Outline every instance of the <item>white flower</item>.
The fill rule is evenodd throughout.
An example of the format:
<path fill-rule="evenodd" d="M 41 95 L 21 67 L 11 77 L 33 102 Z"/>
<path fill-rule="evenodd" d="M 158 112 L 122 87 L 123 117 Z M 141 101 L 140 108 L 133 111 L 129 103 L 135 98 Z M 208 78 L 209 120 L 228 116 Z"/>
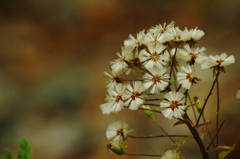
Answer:
<path fill-rule="evenodd" d="M 158 37 L 159 33 L 151 34 L 153 33 L 147 33 L 143 39 L 142 43 L 146 45 L 149 45 L 162 44 L 161 42 L 157 40 L 157 35 Z"/>
<path fill-rule="evenodd" d="M 182 31 L 178 28 L 180 27 L 176 27 L 172 29 L 171 28 L 171 33 L 174 37 L 174 41 L 178 42 L 181 41 L 186 41 L 191 38 L 191 33 L 186 30 Z"/>
<path fill-rule="evenodd" d="M 205 47 L 200 48 L 196 47 L 198 48 L 189 48 L 191 47 L 187 44 L 188 45 L 184 45 L 184 49 L 180 49 L 179 52 L 179 58 L 183 59 L 184 61 L 188 61 L 186 62 L 190 64 L 188 65 L 192 65 L 196 62 L 202 64 L 203 61 L 207 60 L 207 57 L 203 51 L 207 50 L 206 49 Z"/>
<path fill-rule="evenodd" d="M 165 99 L 160 102 L 160 108 L 168 108 L 164 110 L 163 109 L 162 113 L 165 117 L 170 119 L 175 118 L 181 118 L 185 111 L 184 111 L 186 107 L 184 104 L 185 100 L 183 93 L 173 91 L 166 93 L 164 97 Z"/>
<path fill-rule="evenodd" d="M 169 150 L 165 152 L 161 158 L 162 159 L 180 159 L 181 158 L 180 153 L 175 150 Z"/>
<path fill-rule="evenodd" d="M 133 58 L 133 54 L 132 52 L 133 48 L 131 47 L 122 47 L 122 51 L 120 55 L 120 53 L 116 53 L 119 58 L 114 60 L 115 61 L 110 61 L 110 65 L 111 65 L 112 72 L 115 72 L 120 74 L 122 72 L 126 71 L 126 70 L 128 66 L 129 65 L 125 62 L 128 61 Z"/>
<path fill-rule="evenodd" d="M 144 38 L 142 43 L 146 45 L 162 45 L 167 42 L 173 40 L 174 37 L 169 32 L 165 32 L 163 33 L 147 33 L 145 37 Z"/>
<path fill-rule="evenodd" d="M 145 35 L 144 32 L 144 30 L 143 30 L 138 33 L 136 38 L 131 35 L 130 33 L 129 38 L 129 39 L 124 41 L 124 46 L 130 47 L 128 46 L 133 47 L 138 47 L 142 45 L 142 41 Z"/>
<path fill-rule="evenodd" d="M 154 33 L 161 33 L 161 34 L 165 32 L 169 32 L 170 29 L 174 27 L 175 23 L 174 21 L 170 21 L 172 22 L 167 25 L 166 26 L 166 21 L 162 26 L 161 24 L 157 25 L 156 26 L 151 28 L 149 31 L 149 32 Z"/>
<path fill-rule="evenodd" d="M 166 68 L 160 68 L 154 67 L 150 69 L 148 69 L 151 74 L 147 73 L 143 76 L 144 81 L 144 85 L 147 89 L 151 87 L 152 85 L 151 91 L 150 89 L 150 93 L 155 94 L 159 93 L 159 92 L 164 90 L 168 85 L 168 83 L 170 76 L 167 74 L 165 74 L 167 70 Z"/>
<path fill-rule="evenodd" d="M 119 147 L 120 147 L 126 143 L 126 139 L 128 134 L 131 130 L 128 130 L 128 124 L 120 120 L 118 121 L 117 121 L 110 123 L 108 127 L 107 126 L 106 136 L 108 140 L 113 140 L 110 142 L 112 146 Z"/>
<path fill-rule="evenodd" d="M 144 102 L 144 97 L 145 97 L 147 96 L 142 93 L 146 90 L 146 89 L 141 81 L 134 81 L 133 84 L 133 88 L 129 83 L 127 86 L 127 90 L 129 91 L 127 91 L 125 96 L 124 97 L 126 100 L 125 104 L 129 107 L 129 109 L 133 110 L 137 110 L 141 104 L 142 105 Z"/>
<path fill-rule="evenodd" d="M 171 57 L 175 56 L 175 59 L 179 59 L 179 49 L 178 48 L 174 48 L 168 51 L 166 51 L 166 53 L 171 55 Z"/>
<path fill-rule="evenodd" d="M 233 55 L 232 55 L 228 57 L 227 58 L 227 54 L 225 53 L 221 53 L 223 54 L 212 56 L 213 55 L 209 55 L 208 59 L 201 65 L 201 67 L 203 70 L 213 68 L 211 67 L 216 67 L 216 66 L 220 67 L 220 68 L 231 64 L 235 62 L 235 59 Z"/>
<path fill-rule="evenodd" d="M 169 61 L 169 54 L 165 52 L 162 55 L 162 50 L 163 52 L 166 47 L 167 46 L 162 45 L 150 46 L 152 45 L 148 46 L 148 48 L 149 52 L 145 51 L 147 50 L 142 50 L 139 55 L 139 58 L 142 63 L 143 61 L 143 65 L 148 69 L 149 68 L 153 68 L 155 66 L 161 68 L 166 65 L 166 61 Z"/>
<path fill-rule="evenodd" d="M 109 115 L 111 113 L 117 113 L 121 110 L 123 109 L 124 105 L 124 101 L 123 96 L 125 92 L 126 88 L 126 85 L 124 85 L 120 83 L 115 86 L 115 89 L 108 89 L 108 93 L 109 93 L 106 97 L 105 99 L 107 103 L 103 104 L 100 105 L 100 107 L 102 111 L 103 114 L 105 114 Z"/>
<path fill-rule="evenodd" d="M 194 29 L 192 29 L 189 31 L 191 35 L 191 40 L 196 41 L 194 40 L 198 40 L 203 36 L 204 36 L 205 33 L 201 30 L 197 29 L 197 27 Z"/>
<path fill-rule="evenodd" d="M 106 82 L 107 84 L 107 88 L 110 89 L 114 89 L 115 86 L 119 83 L 123 83 L 124 81 L 124 79 L 120 77 L 119 78 L 119 73 L 117 72 L 111 72 L 111 74 L 107 73 L 109 72 L 104 72 L 104 76 L 105 74 L 108 78 Z"/>
<path fill-rule="evenodd" d="M 182 85 L 183 88 L 190 89 L 192 84 L 195 83 L 196 83 L 201 79 L 197 79 L 199 78 L 193 76 L 192 71 L 190 66 L 189 65 L 185 67 L 183 66 L 180 68 L 185 72 L 178 72 L 177 75 L 178 82 Z"/>
<path fill-rule="evenodd" d="M 235 97 L 239 99 L 240 99 L 240 90 L 239 88 L 235 94 Z"/>
<path fill-rule="evenodd" d="M 132 59 L 129 59 L 129 61 L 125 61 L 128 65 L 127 69 L 126 70 L 125 74 L 128 75 L 131 73 L 135 73 L 139 71 L 139 69 L 143 68 L 142 67 L 139 57 L 139 52 L 137 48 L 136 50 L 134 50 Z"/>

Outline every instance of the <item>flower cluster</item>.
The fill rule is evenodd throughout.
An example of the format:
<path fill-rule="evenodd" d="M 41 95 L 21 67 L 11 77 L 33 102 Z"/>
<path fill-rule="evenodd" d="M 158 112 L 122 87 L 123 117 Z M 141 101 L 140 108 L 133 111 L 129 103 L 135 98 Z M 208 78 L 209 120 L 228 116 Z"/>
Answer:
<path fill-rule="evenodd" d="M 214 55 L 205 55 L 206 47 L 197 47 L 197 41 L 201 39 L 204 35 L 204 32 L 198 28 L 181 30 L 179 27 L 175 27 L 175 22 L 172 21 L 170 24 L 160 24 L 147 30 L 143 30 L 137 33 L 136 36 L 130 35 L 128 39 L 125 40 L 120 52 L 116 53 L 117 58 L 111 61 L 110 62 L 111 73 L 106 72 L 104 73 L 107 77 L 107 94 L 105 99 L 106 103 L 100 105 L 103 114 L 108 115 L 112 113 L 117 113 L 126 108 L 132 110 L 136 110 L 141 109 L 146 110 L 147 106 L 151 111 L 153 107 L 157 107 L 160 113 L 165 117 L 169 119 L 182 119 L 187 109 L 192 104 L 187 102 L 188 94 L 187 92 L 192 88 L 193 84 L 197 84 L 200 80 L 191 69 L 197 62 L 203 70 L 208 69 L 213 69 L 215 75 L 225 71 L 224 67 L 235 62 L 234 56 L 229 56 L 225 53 L 213 56 Z M 109 127 L 107 133 L 108 139 L 113 139 L 111 144 L 117 147 L 127 138 L 127 124 L 119 122 L 121 123 L 112 123 Z M 113 128 L 113 132 L 109 130 Z"/>

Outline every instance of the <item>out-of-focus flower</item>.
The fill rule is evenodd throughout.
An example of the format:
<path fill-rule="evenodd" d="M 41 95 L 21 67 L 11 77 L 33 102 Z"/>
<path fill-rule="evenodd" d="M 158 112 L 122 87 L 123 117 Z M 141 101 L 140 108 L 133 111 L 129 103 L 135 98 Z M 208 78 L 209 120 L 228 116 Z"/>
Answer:
<path fill-rule="evenodd" d="M 235 95 L 236 98 L 240 99 L 240 89 L 238 89 Z"/>
<path fill-rule="evenodd" d="M 111 74 L 107 73 L 109 72 L 104 72 L 104 75 L 108 77 L 107 82 L 106 80 L 107 86 L 105 86 L 109 89 L 114 89 L 115 86 L 119 83 L 123 83 L 124 81 L 124 79 L 120 77 L 119 78 L 119 73 L 115 72 L 111 72 Z"/>
<path fill-rule="evenodd" d="M 127 135 L 128 135 L 131 130 L 128 130 L 128 126 L 129 126 L 128 124 L 120 120 L 118 121 L 117 121 L 110 123 L 108 127 L 107 128 L 106 132 L 106 136 L 108 140 L 111 140 L 111 142 L 110 142 L 112 146 L 116 147 L 120 147 L 125 146 L 126 142 Z"/>
<path fill-rule="evenodd" d="M 101 104 L 100 107 L 102 111 L 103 114 L 105 114 L 109 115 L 111 113 L 117 113 L 121 110 L 123 109 L 124 103 L 123 95 L 124 95 L 126 89 L 126 85 L 124 85 L 120 83 L 121 84 L 117 84 L 114 89 L 108 89 L 108 93 L 109 93 L 106 97 L 106 99 L 105 97 L 106 102 L 105 104 Z"/>
<path fill-rule="evenodd" d="M 175 150 L 169 150 L 165 152 L 161 158 L 162 159 L 183 159 L 180 155 L 180 153 Z"/>

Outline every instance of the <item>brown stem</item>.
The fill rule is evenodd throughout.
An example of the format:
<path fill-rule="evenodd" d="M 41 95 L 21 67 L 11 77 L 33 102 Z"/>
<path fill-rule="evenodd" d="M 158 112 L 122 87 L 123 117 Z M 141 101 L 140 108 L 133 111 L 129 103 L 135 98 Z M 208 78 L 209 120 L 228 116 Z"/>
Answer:
<path fill-rule="evenodd" d="M 191 135 L 160 135 L 152 136 L 154 135 L 148 136 L 136 136 L 128 135 L 128 137 L 133 138 L 140 138 L 144 139 L 145 138 L 155 138 L 168 137 L 188 137 Z"/>
<path fill-rule="evenodd" d="M 153 112 L 159 113 L 163 114 L 162 113 L 161 111 L 149 109 L 139 108 L 141 110 L 149 110 Z"/>
<path fill-rule="evenodd" d="M 204 145 L 197 131 L 193 125 L 186 112 L 183 117 L 185 122 L 189 129 L 191 133 L 194 137 L 194 138 L 198 145 L 202 155 L 203 159 L 210 159 L 210 157 L 208 153 L 207 153 Z"/>
<path fill-rule="evenodd" d="M 220 106 L 220 98 L 219 83 L 218 78 L 216 78 L 216 82 L 217 94 L 217 104 L 216 119 L 216 146 L 218 146 L 219 136 L 218 138 L 219 134 L 218 136 L 219 132 L 218 130 L 219 128 L 219 120 Z M 217 149 L 215 153 L 216 159 L 218 155 L 218 153 Z"/>
<path fill-rule="evenodd" d="M 212 93 L 214 87 L 217 81 L 219 74 L 220 73 L 217 73 L 214 81 L 213 82 L 212 86 L 208 94 L 207 98 L 206 98 L 203 106 L 197 121 L 195 125 L 196 126 L 197 126 L 202 116 L 206 105 L 208 100 Z"/>
<path fill-rule="evenodd" d="M 160 157 L 163 155 L 153 154 L 140 154 L 126 153 L 122 154 L 124 155 L 137 156 L 142 156 L 155 157 Z"/>
<path fill-rule="evenodd" d="M 215 139 L 220 131 L 225 121 L 225 119 L 221 124 L 217 132 L 211 142 L 207 148 L 208 150 L 213 143 L 214 143 Z"/>

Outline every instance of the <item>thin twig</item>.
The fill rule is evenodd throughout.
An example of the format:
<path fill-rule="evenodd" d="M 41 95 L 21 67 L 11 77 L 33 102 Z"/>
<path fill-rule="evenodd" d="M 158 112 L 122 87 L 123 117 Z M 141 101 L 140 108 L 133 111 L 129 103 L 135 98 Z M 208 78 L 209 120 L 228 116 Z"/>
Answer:
<path fill-rule="evenodd" d="M 155 157 L 160 157 L 163 155 L 153 154 L 140 154 L 126 153 L 122 154 L 124 155 L 137 156 L 142 156 Z"/>
<path fill-rule="evenodd" d="M 218 132 L 219 126 L 219 120 L 220 106 L 220 93 L 219 86 L 219 82 L 218 78 L 216 78 L 216 82 L 217 92 L 217 105 L 216 120 L 216 146 L 218 146 L 219 137 L 218 133 L 219 135 L 219 130 Z M 217 149 L 215 155 L 216 157 L 217 159 L 218 153 Z"/>
<path fill-rule="evenodd" d="M 145 99 L 145 101 L 159 101 L 159 99 Z"/>
<path fill-rule="evenodd" d="M 143 105 L 155 106 L 159 106 L 157 107 L 161 106 L 158 104 L 148 103 L 144 103 Z"/>
<path fill-rule="evenodd" d="M 138 108 L 141 110 L 149 110 L 153 112 L 160 113 L 162 114 L 162 112 L 157 110 L 148 109 L 142 108 Z"/>
<path fill-rule="evenodd" d="M 213 89 L 215 85 L 219 74 L 216 74 L 215 80 L 214 80 L 211 88 L 206 99 L 205 98 L 204 104 L 201 111 L 197 121 L 195 125 L 196 126 L 197 126 L 200 120 L 203 113 L 208 100 L 212 93 Z"/>
<path fill-rule="evenodd" d="M 207 151 L 209 149 L 212 144 L 213 144 L 215 139 L 220 131 L 225 121 L 225 119 L 221 124 L 218 130 L 213 139 L 207 148 Z"/>
<path fill-rule="evenodd" d="M 175 50 L 175 53 L 174 53 L 171 65 L 170 72 L 170 80 L 168 81 L 172 81 L 171 80 L 173 69 L 174 64 L 176 56 L 177 51 L 177 47 Z"/>
<path fill-rule="evenodd" d="M 195 120 L 197 121 L 197 120 L 196 109 L 195 111 L 196 104 L 192 104 L 192 101 L 190 100 L 192 100 L 188 92 L 187 91 L 187 96 L 190 102 L 193 112 Z M 194 106 L 195 106 L 195 107 L 194 108 Z"/>
<path fill-rule="evenodd" d="M 188 137 L 192 135 L 160 135 L 152 136 L 154 135 L 146 136 L 136 136 L 128 135 L 128 137 L 133 138 L 142 138 L 140 139 L 149 138 L 156 138 L 169 137 Z"/>
<path fill-rule="evenodd" d="M 198 145 L 202 155 L 203 159 L 210 159 L 209 155 L 206 151 L 205 147 L 197 131 L 193 125 L 186 112 L 183 116 L 184 120 L 190 131 L 194 137 L 194 138 Z"/>

